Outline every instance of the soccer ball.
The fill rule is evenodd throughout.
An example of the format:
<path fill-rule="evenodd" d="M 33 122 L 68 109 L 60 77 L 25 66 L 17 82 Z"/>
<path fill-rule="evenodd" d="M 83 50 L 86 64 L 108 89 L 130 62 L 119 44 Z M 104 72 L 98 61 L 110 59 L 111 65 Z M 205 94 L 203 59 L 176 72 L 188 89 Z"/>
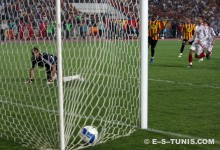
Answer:
<path fill-rule="evenodd" d="M 98 138 L 98 132 L 96 128 L 92 126 L 86 126 L 82 128 L 79 134 L 82 140 L 87 143 L 90 144 L 92 144 L 96 142 Z"/>

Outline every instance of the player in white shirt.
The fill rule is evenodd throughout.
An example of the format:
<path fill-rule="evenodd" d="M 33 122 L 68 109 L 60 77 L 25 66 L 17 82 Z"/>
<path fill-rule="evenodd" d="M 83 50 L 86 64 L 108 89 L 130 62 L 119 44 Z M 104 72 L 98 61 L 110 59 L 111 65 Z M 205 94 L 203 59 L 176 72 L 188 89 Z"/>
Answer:
<path fill-rule="evenodd" d="M 209 23 L 206 21 L 204 21 L 204 25 L 206 28 L 208 35 L 206 47 L 207 49 L 206 56 L 207 60 L 209 60 L 212 53 L 212 51 L 215 39 L 216 34 L 215 34 L 214 30 L 210 25 L 209 27 Z"/>
<path fill-rule="evenodd" d="M 208 36 L 207 31 L 204 25 L 203 24 L 203 19 L 200 15 L 197 19 L 198 23 L 196 27 L 195 28 L 194 34 L 193 37 L 187 42 L 190 42 L 194 40 L 194 41 L 191 46 L 190 49 L 189 55 L 188 58 L 189 63 L 188 68 L 191 68 L 192 66 L 193 54 L 196 50 L 195 58 L 200 58 L 200 62 L 201 60 L 202 62 L 204 55 L 205 57 L 204 50 L 206 47 L 207 40 Z"/>

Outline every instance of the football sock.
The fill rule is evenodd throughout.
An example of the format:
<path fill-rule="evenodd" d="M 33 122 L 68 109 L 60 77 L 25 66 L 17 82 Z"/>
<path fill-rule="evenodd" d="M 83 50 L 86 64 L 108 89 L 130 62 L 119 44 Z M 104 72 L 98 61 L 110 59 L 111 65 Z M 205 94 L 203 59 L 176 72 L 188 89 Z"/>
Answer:
<path fill-rule="evenodd" d="M 192 61 L 192 54 L 190 52 L 188 58 L 189 63 L 193 62 Z"/>
<path fill-rule="evenodd" d="M 206 57 L 205 56 L 204 52 L 202 52 L 199 57 L 200 58 Z"/>

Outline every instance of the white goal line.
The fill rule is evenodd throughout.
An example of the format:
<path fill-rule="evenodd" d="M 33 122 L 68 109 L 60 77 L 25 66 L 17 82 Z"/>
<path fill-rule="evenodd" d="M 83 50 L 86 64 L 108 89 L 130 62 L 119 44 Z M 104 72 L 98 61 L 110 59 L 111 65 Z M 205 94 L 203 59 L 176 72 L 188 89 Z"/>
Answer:
<path fill-rule="evenodd" d="M 204 84 L 198 85 L 200 84 L 186 83 L 178 82 L 166 80 L 154 79 L 147 79 L 150 81 L 162 82 L 167 83 L 174 84 L 187 85 L 201 87 L 211 88 L 215 89 L 219 89 L 220 87 L 218 86 L 216 86 Z"/>
<path fill-rule="evenodd" d="M 184 82 L 186 83 L 182 82 L 177 82 L 168 80 L 156 79 L 149 78 L 148 80 L 150 81 L 161 82 L 173 84 L 186 85 L 201 87 L 209 88 L 218 89 L 220 88 L 220 86 L 209 85 L 205 84 L 196 84 L 190 83 Z M 87 75 L 91 76 L 89 75 L 96 76 L 105 76 L 110 77 L 114 76 L 116 78 L 123 78 L 122 76 L 112 75 L 102 74 L 104 73 L 96 74 L 89 74 L 83 73 L 83 75 Z M 137 79 L 136 77 L 126 77 L 128 78 L 132 78 Z"/>
<path fill-rule="evenodd" d="M 88 117 L 75 113 L 68 112 L 64 114 L 67 115 L 73 116 L 78 118 L 93 120 L 107 123 L 111 124 L 116 125 L 128 126 L 134 128 L 138 128 L 138 126 L 134 125 L 127 124 L 121 121 L 110 121 L 105 119 L 101 119 L 91 116 L 86 116 Z M 13 102 L 9 100 L 1 100 L 0 98 L 0 103 L 9 105 L 13 105 L 24 109 L 25 108 L 30 108 L 41 111 L 51 113 L 58 114 L 58 110 L 49 110 L 44 108 L 31 105 L 25 105 L 18 103 Z"/>
<path fill-rule="evenodd" d="M 208 88 L 219 89 L 220 87 L 218 86 L 203 84 L 199 84 L 201 85 L 197 84 L 189 83 L 178 82 L 167 80 L 155 79 L 149 78 L 148 80 L 150 81 L 161 82 L 173 84 L 187 85 L 194 86 L 203 87 Z M 95 76 L 93 75 L 98 76 L 105 76 L 109 77 L 113 75 L 108 75 L 104 74 L 100 73 L 102 74 L 89 74 L 87 75 L 91 75 Z M 124 78 L 121 76 L 114 76 L 117 78 Z M 129 77 L 132 78 L 136 79 L 136 77 Z"/>
<path fill-rule="evenodd" d="M 152 128 L 148 128 L 147 131 L 161 134 L 174 136 L 177 137 L 191 139 L 203 139 L 203 138 L 191 136 L 192 135 L 187 135 L 183 134 L 170 132 L 161 130 L 154 129 Z M 89 119 L 93 120 L 95 119 L 97 121 L 104 122 L 117 125 L 128 126 L 134 128 L 138 128 L 138 126 L 136 126 L 128 124 L 121 122 L 116 121 L 114 122 L 108 120 L 95 118 L 96 117 L 87 117 L 76 114 L 71 113 L 67 113 L 67 115 L 74 115 L 76 117 L 85 119 Z M 55 110 L 48 110 L 41 108 L 32 106 L 22 105 L 21 105 L 17 103 L 13 103 L 17 105 L 17 106 L 24 107 L 29 107 L 33 108 L 47 112 L 57 113 L 57 111 Z M 13 104 L 12 102 L 8 101 L 7 102 L 2 100 L 0 100 L 1 103 Z M 216 141 L 215 139 L 215 144 L 216 144 L 220 145 L 220 141 Z"/>

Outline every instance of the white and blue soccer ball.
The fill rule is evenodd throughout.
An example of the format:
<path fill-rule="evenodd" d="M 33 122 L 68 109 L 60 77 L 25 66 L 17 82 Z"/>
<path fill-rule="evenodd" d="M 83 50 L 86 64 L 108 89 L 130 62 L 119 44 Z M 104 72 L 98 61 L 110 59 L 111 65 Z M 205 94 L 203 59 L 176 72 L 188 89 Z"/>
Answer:
<path fill-rule="evenodd" d="M 79 134 L 83 142 L 84 141 L 85 143 L 92 144 L 93 144 L 97 141 L 98 137 L 98 132 L 96 128 L 92 126 L 86 126 L 82 128 Z"/>

